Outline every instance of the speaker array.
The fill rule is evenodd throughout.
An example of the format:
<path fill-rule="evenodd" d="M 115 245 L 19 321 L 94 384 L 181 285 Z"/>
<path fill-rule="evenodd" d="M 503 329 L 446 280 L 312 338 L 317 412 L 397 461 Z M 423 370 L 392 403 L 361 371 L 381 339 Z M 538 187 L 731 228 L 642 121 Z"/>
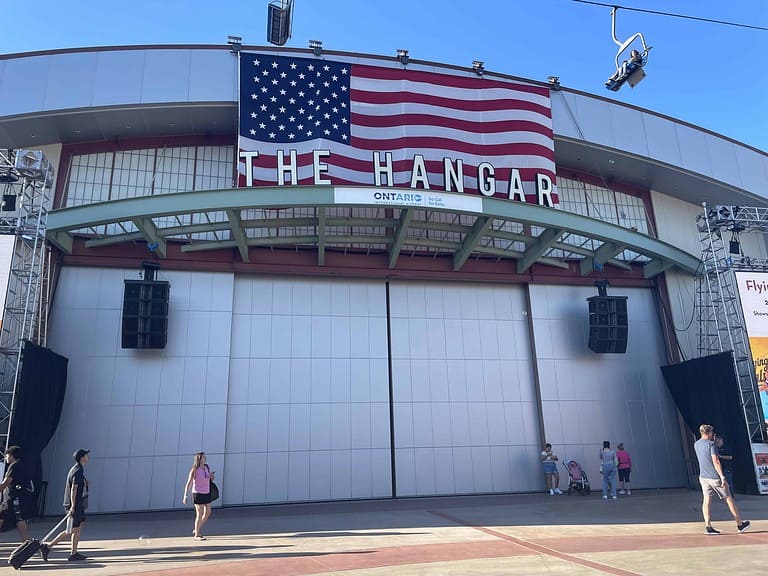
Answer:
<path fill-rule="evenodd" d="M 589 317 L 590 321 L 589 338 L 589 348 L 598 353 L 626 353 L 628 333 L 627 296 L 595 296 L 587 299 L 589 304 Z"/>
<path fill-rule="evenodd" d="M 125 280 L 122 316 L 122 348 L 137 349 L 160 349 L 165 348 L 167 342 L 168 304 L 170 284 L 166 281 Z"/>

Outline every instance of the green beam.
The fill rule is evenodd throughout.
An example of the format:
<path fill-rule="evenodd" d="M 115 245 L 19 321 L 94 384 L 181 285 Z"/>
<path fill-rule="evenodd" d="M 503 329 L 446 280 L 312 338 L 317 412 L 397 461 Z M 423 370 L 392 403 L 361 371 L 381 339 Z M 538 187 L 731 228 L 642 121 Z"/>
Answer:
<path fill-rule="evenodd" d="M 230 224 L 232 236 L 235 240 L 243 262 L 249 262 L 248 241 L 245 231 L 243 229 L 239 210 L 229 209 L 226 211 Z"/>
<path fill-rule="evenodd" d="M 459 250 L 454 255 L 454 260 L 453 267 L 454 271 L 459 271 L 469 257 L 475 247 L 491 224 L 493 219 L 488 216 L 478 216 L 472 228 L 472 230 L 465 238 Z"/>
<path fill-rule="evenodd" d="M 517 273 L 522 274 L 546 252 L 558 239 L 563 233 L 563 229 L 553 228 L 548 228 L 543 231 L 529 247 L 528 245 L 522 258 L 518 260 L 517 267 Z"/>
<path fill-rule="evenodd" d="M 656 259 L 658 260 L 653 260 L 647 263 L 643 266 L 644 278 L 652 278 L 668 269 L 673 266 L 672 262 Z"/>
<path fill-rule="evenodd" d="M 320 205 L 317 209 L 317 227 L 318 263 L 319 266 L 325 266 L 326 233 L 326 208 Z"/>
<path fill-rule="evenodd" d="M 626 246 L 611 242 L 604 242 L 592 255 L 584 258 L 580 265 L 580 272 L 581 276 L 585 276 L 591 273 L 594 269 L 596 265 L 603 265 L 625 250 Z"/>
<path fill-rule="evenodd" d="M 157 244 L 153 251 L 159 255 L 162 259 L 166 257 L 166 240 L 159 234 L 158 229 L 151 217 L 146 217 L 142 218 L 135 218 L 131 220 L 141 233 L 148 244 Z"/>
<path fill-rule="evenodd" d="M 71 254 L 73 249 L 73 238 L 70 233 L 63 231 L 58 231 L 47 234 L 47 239 L 55 245 L 66 254 Z"/>
<path fill-rule="evenodd" d="M 413 214 L 413 209 L 406 208 L 401 211 L 396 231 L 390 248 L 389 267 L 391 269 L 395 267 L 399 255 L 404 242 L 407 237 L 407 234 Z"/>

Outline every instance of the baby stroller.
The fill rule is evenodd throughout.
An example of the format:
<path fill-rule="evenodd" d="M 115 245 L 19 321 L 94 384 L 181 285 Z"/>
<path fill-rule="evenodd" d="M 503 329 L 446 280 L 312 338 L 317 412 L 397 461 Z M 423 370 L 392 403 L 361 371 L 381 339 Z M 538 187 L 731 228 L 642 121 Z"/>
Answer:
<path fill-rule="evenodd" d="M 574 460 L 563 461 L 563 465 L 568 472 L 569 479 L 569 483 L 566 494 L 571 495 L 576 491 L 582 495 L 589 495 L 591 492 L 589 481 L 587 476 L 579 463 Z"/>

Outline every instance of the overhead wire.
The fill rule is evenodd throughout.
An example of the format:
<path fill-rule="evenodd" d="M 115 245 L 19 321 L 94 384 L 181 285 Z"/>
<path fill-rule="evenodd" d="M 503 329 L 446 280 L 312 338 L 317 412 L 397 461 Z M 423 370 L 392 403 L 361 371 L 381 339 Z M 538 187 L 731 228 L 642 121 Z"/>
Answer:
<path fill-rule="evenodd" d="M 710 23 L 750 29 L 764 31 L 768 31 L 768 27 L 759 26 L 722 20 L 667 12 L 654 10 L 629 7 L 608 3 L 599 2 L 592 0 L 570 0 L 573 2 L 620 9 L 630 11 L 665 16 Z"/>

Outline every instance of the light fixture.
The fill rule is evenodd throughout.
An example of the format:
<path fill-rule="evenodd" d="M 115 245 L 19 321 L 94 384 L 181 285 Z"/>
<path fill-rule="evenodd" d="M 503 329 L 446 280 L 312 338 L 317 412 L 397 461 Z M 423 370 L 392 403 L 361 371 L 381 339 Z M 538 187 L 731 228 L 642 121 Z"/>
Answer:
<path fill-rule="evenodd" d="M 557 76 L 549 76 L 548 79 L 548 83 L 549 83 L 552 90 L 558 90 L 561 88 L 560 83 L 560 78 Z"/>
<path fill-rule="evenodd" d="M 733 255 L 739 255 L 743 256 L 740 244 L 740 232 L 746 229 L 742 224 L 735 224 L 731 230 L 732 234 L 731 238 L 729 242 L 729 253 Z"/>
<path fill-rule="evenodd" d="M 397 56 L 403 66 L 406 66 L 409 62 L 409 51 L 406 49 L 398 49 L 397 52 Z"/>
<path fill-rule="evenodd" d="M 472 67 L 475 73 L 479 76 L 483 76 L 483 75 L 485 71 L 484 66 L 484 61 L 474 60 L 472 63 Z"/>
<path fill-rule="evenodd" d="M 242 47 L 242 38 L 238 36 L 228 35 L 227 38 L 227 44 L 231 46 L 231 52 L 236 53 L 240 51 Z"/>
<path fill-rule="evenodd" d="M 267 39 L 269 43 L 279 46 L 283 46 L 291 36 L 292 10 L 293 0 L 275 0 L 268 5 L 267 30 Z"/>
<path fill-rule="evenodd" d="M 322 53 L 322 41 L 316 40 L 310 40 L 309 42 L 309 46 L 313 51 L 314 55 L 319 57 Z"/>

